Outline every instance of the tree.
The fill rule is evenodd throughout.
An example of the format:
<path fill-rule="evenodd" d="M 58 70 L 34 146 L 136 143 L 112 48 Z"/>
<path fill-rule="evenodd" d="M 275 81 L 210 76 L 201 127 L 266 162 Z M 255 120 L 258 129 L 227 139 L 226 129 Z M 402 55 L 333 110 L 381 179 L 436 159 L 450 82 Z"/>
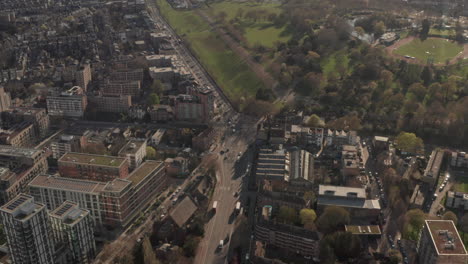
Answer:
<path fill-rule="evenodd" d="M 146 148 L 147 156 L 146 154 L 147 159 L 154 160 L 155 160 L 157 156 L 156 155 L 156 151 L 153 147 L 149 146 L 147 146 Z"/>
<path fill-rule="evenodd" d="M 312 114 L 307 121 L 307 125 L 311 127 L 323 127 L 325 126 L 325 122 L 318 116 L 316 114 Z"/>
<path fill-rule="evenodd" d="M 193 257 L 200 241 L 200 237 L 192 236 L 188 236 L 186 239 L 184 244 L 182 248 L 183 248 L 186 257 Z"/>
<path fill-rule="evenodd" d="M 309 202 L 314 203 L 316 197 L 315 196 L 314 192 L 310 191 L 308 191 L 304 193 L 303 198 L 306 201 L 311 201 Z"/>
<path fill-rule="evenodd" d="M 442 220 L 452 220 L 456 226 L 458 222 L 458 219 L 456 215 L 456 214 L 451 211 L 446 211 L 448 212 L 445 212 L 442 218 L 444 219 Z"/>
<path fill-rule="evenodd" d="M 336 232 L 327 236 L 325 240 L 333 250 L 334 254 L 338 260 L 342 261 L 346 261 L 350 259 L 359 257 L 361 251 L 361 247 L 360 240 L 357 236 L 354 235 L 350 232 Z"/>
<path fill-rule="evenodd" d="M 284 223 L 291 224 L 295 223 L 297 220 L 297 214 L 296 209 L 285 206 L 281 206 L 279 210 L 278 216 L 278 220 Z"/>
<path fill-rule="evenodd" d="M 151 93 L 161 94 L 163 92 L 164 86 L 163 88 L 163 84 L 160 80 L 156 79 L 158 80 L 154 80 L 150 88 Z"/>
<path fill-rule="evenodd" d="M 418 153 L 422 151 L 423 145 L 423 140 L 415 135 L 414 133 L 401 132 L 397 137 L 395 141 L 396 144 L 399 149 L 406 152 L 411 153 Z"/>
<path fill-rule="evenodd" d="M 158 264 L 160 263 L 157 259 L 154 251 L 150 242 L 149 237 L 145 237 L 143 241 L 142 247 L 144 263 L 153 264 Z"/>
<path fill-rule="evenodd" d="M 422 22 L 422 28 L 420 32 L 420 36 L 421 40 L 423 40 L 427 39 L 428 33 L 429 35 L 430 27 L 431 25 L 429 20 L 428 19 L 424 19 Z"/>
<path fill-rule="evenodd" d="M 400 263 L 402 259 L 401 253 L 397 250 L 393 249 L 388 252 L 389 260 L 387 263 L 396 264 Z"/>
<path fill-rule="evenodd" d="M 305 208 L 300 211 L 299 215 L 301 223 L 302 224 L 305 226 L 306 225 L 312 223 L 316 220 L 317 216 L 314 210 L 313 209 L 309 209 Z"/>
<path fill-rule="evenodd" d="M 317 221 L 317 225 L 320 231 L 327 234 L 334 232 L 337 228 L 349 223 L 350 219 L 350 216 L 348 211 L 341 207 L 334 206 L 326 207 L 324 211 Z"/>
<path fill-rule="evenodd" d="M 407 239 L 415 241 L 418 239 L 419 231 L 422 229 L 426 216 L 422 210 L 418 209 L 412 209 L 407 212 L 405 216 L 405 222 L 403 230 L 403 237 Z"/>
<path fill-rule="evenodd" d="M 433 71 L 431 67 L 427 66 L 425 66 L 421 74 L 421 79 L 423 80 L 424 84 L 424 85 L 428 86 L 433 80 Z"/>
<path fill-rule="evenodd" d="M 385 33 L 386 29 L 385 23 L 382 21 L 377 22 L 374 26 L 374 32 L 376 35 L 376 37 L 379 37 Z"/>
<path fill-rule="evenodd" d="M 365 32 L 363 28 L 359 26 L 358 26 L 354 28 L 356 29 L 355 30 L 358 36 L 361 37 L 365 34 Z"/>
<path fill-rule="evenodd" d="M 147 104 L 150 105 L 155 105 L 160 103 L 160 99 L 158 95 L 159 94 L 153 93 L 151 93 L 148 98 L 147 100 Z"/>

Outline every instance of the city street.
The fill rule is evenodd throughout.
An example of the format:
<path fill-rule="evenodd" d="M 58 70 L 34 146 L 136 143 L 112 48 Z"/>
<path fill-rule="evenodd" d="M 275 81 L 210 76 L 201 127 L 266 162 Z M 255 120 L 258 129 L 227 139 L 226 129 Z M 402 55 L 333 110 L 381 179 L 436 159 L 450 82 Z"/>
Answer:
<path fill-rule="evenodd" d="M 210 206 L 214 201 L 218 202 L 217 210 L 205 227 L 205 235 L 199 246 L 197 254 L 194 262 L 200 264 L 209 263 L 227 263 L 228 254 L 230 245 L 229 242 L 220 250 L 216 250 L 221 241 L 228 237 L 230 238 L 235 228 L 235 224 L 234 211 L 236 202 L 244 197 L 240 192 L 245 189 L 242 185 L 252 159 L 253 159 L 253 152 L 247 147 L 255 140 L 256 122 L 251 123 L 245 118 L 240 118 L 240 122 L 235 127 L 236 131 L 234 134 L 230 129 L 226 133 L 226 137 L 222 145 L 215 149 L 216 152 L 224 151 L 225 153 L 219 156 L 217 163 L 217 172 L 216 174 L 217 182 Z M 242 206 L 244 206 L 244 200 L 242 200 Z M 240 196 L 235 195 L 237 191 Z"/>

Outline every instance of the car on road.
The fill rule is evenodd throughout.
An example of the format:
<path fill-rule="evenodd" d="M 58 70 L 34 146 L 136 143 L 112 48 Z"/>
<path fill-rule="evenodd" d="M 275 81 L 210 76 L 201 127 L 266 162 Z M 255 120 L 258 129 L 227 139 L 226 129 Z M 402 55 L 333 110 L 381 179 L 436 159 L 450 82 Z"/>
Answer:
<path fill-rule="evenodd" d="M 442 184 L 439 188 L 439 192 L 442 192 L 445 186 L 445 184 Z"/>

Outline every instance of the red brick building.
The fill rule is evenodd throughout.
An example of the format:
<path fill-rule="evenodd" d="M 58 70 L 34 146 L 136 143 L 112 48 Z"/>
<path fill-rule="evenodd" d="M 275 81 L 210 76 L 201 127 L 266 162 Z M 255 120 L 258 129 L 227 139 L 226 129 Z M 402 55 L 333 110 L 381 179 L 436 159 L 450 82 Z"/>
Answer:
<path fill-rule="evenodd" d="M 127 177 L 129 173 L 129 163 L 127 158 L 79 153 L 67 153 L 58 160 L 58 164 L 59 172 L 62 177 L 66 177 L 79 179 L 90 180 L 105 182 L 120 178 L 122 179 Z"/>

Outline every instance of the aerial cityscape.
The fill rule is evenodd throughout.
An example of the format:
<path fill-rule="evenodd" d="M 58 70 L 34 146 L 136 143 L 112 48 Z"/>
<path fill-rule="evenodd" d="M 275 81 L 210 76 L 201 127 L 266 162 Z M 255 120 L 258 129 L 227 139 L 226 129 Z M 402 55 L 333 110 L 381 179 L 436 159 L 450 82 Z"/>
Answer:
<path fill-rule="evenodd" d="M 319 263 L 468 264 L 468 0 L 68 0 L 0 0 L 0 264 L 312 264 Z"/>

